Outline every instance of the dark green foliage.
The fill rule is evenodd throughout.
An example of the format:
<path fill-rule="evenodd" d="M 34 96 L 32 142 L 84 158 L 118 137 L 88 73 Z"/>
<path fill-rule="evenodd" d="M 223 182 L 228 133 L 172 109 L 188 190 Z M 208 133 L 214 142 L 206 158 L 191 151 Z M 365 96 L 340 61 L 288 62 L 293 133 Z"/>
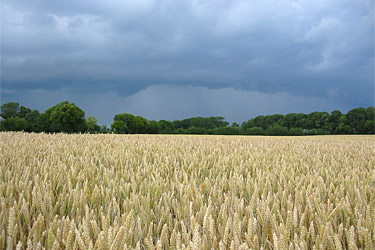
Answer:
<path fill-rule="evenodd" d="M 140 116 L 135 116 L 131 114 L 123 113 L 124 114 L 119 114 L 114 116 L 114 122 L 111 126 L 114 131 L 118 131 L 119 133 L 134 134 L 139 134 L 146 133 L 148 129 L 148 121 L 144 118 Z"/>
<path fill-rule="evenodd" d="M 301 128 L 290 128 L 288 134 L 288 135 L 293 136 L 297 136 L 302 135 L 304 134 L 304 130 Z"/>
<path fill-rule="evenodd" d="M 241 131 L 239 127 L 231 127 L 227 126 L 229 127 L 221 127 L 209 130 L 210 134 L 219 135 L 237 135 L 241 134 Z"/>
<path fill-rule="evenodd" d="M 375 107 L 368 107 L 366 110 L 366 121 L 364 127 L 366 135 L 367 134 L 375 134 Z"/>
<path fill-rule="evenodd" d="M 1 106 L 1 117 L 5 119 L 12 117 L 16 117 L 20 110 L 19 103 L 11 102 L 9 102 L 2 105 Z"/>
<path fill-rule="evenodd" d="M 85 120 L 87 131 L 87 132 L 92 133 L 96 133 L 100 131 L 100 127 L 97 124 L 98 121 L 97 118 L 93 117 L 94 116 L 90 116 L 85 119 Z"/>
<path fill-rule="evenodd" d="M 35 123 L 34 131 L 37 132 L 51 132 L 51 128 L 50 115 L 47 113 L 42 113 L 36 118 Z"/>
<path fill-rule="evenodd" d="M 224 117 L 210 117 L 206 118 L 202 117 L 195 117 L 191 118 L 182 120 L 176 120 L 172 122 L 173 127 L 176 129 L 183 128 L 183 129 L 187 129 L 191 127 L 202 128 L 208 129 L 212 129 L 220 127 L 224 127 L 229 126 L 229 122 L 224 121 Z"/>
<path fill-rule="evenodd" d="M 33 122 L 31 123 L 35 122 L 40 115 L 39 111 L 37 110 L 33 110 L 29 112 L 28 112 L 25 118 L 27 120 L 30 122 Z"/>
<path fill-rule="evenodd" d="M 240 126 L 237 122 L 233 122 L 231 126 L 237 128 L 241 127 Z"/>
<path fill-rule="evenodd" d="M 144 118 L 140 116 L 135 116 L 131 114 L 123 113 L 124 114 L 119 114 L 114 116 L 114 122 L 111 126 L 112 130 L 116 133 L 133 134 L 156 134 L 160 131 L 162 126 L 158 123 L 160 122 L 153 121 L 149 121 Z"/>
<path fill-rule="evenodd" d="M 313 128 L 325 129 L 329 117 L 329 113 L 325 112 L 314 112 L 310 114 L 309 114 L 307 118 L 308 118 L 308 126 L 304 127 L 307 129 L 315 129 Z"/>
<path fill-rule="evenodd" d="M 231 126 L 222 116 L 212 117 L 194 117 L 181 120 L 169 121 L 165 120 L 155 121 L 150 121 L 140 116 L 125 113 L 115 115 L 113 124 L 109 127 L 105 125 L 99 126 L 95 117 L 91 117 L 84 118 L 85 113 L 73 103 L 65 101 L 54 106 L 48 109 L 43 113 L 19 105 L 19 103 L 11 102 L 1 105 L 1 116 L 5 119 L 1 121 L 1 131 L 10 131 L 45 132 L 65 132 L 72 133 L 76 132 L 99 133 L 144 134 L 203 134 L 226 135 L 291 135 L 289 136 L 308 135 L 341 134 L 375 134 L 375 107 L 361 108 L 350 110 L 346 115 L 337 110 L 331 112 L 330 114 L 326 112 L 313 112 L 309 114 L 296 113 L 268 115 L 261 115 L 244 122 L 240 125 L 234 121 Z"/>
<path fill-rule="evenodd" d="M 264 132 L 263 128 L 259 127 L 250 127 L 252 128 L 247 128 L 245 132 L 245 134 L 252 135 L 263 135 L 265 134 L 265 130 Z"/>
<path fill-rule="evenodd" d="M 113 132 L 117 133 L 122 134 L 128 133 L 129 131 L 126 126 L 126 123 L 124 121 L 118 120 L 119 121 L 114 121 L 114 122 L 111 126 L 111 127 L 113 131 Z"/>
<path fill-rule="evenodd" d="M 17 116 L 20 118 L 22 118 L 26 119 L 27 116 L 31 111 L 32 110 L 23 106 L 21 106 L 18 113 L 17 112 Z"/>
<path fill-rule="evenodd" d="M 9 102 L 1 105 L 1 117 L 5 119 L 1 125 L 1 131 L 25 131 L 29 132 L 31 131 L 35 131 L 35 124 L 36 120 L 40 113 L 36 110 L 30 111 L 32 110 L 23 106 L 19 106 L 19 103 Z"/>
<path fill-rule="evenodd" d="M 327 122 L 327 130 L 332 134 L 340 133 L 338 131 L 338 130 L 340 119 L 343 115 L 341 112 L 342 111 L 334 110 L 336 111 L 332 111 L 330 116 L 328 117 Z"/>
<path fill-rule="evenodd" d="M 307 130 L 309 129 L 304 129 L 303 132 L 304 135 L 324 135 L 329 134 L 326 130 L 320 129 L 313 128 L 315 129 Z"/>
<path fill-rule="evenodd" d="M 114 119 L 114 123 L 111 126 L 114 131 L 114 132 L 121 133 L 133 133 L 133 132 L 135 129 L 135 116 L 131 114 L 128 114 L 125 113 L 121 114 L 115 115 Z"/>
<path fill-rule="evenodd" d="M 160 128 L 159 129 L 159 133 L 164 134 L 171 134 L 175 132 L 175 129 L 172 122 L 164 120 L 160 120 L 158 123 Z"/>
<path fill-rule="evenodd" d="M 266 129 L 266 134 L 269 135 L 274 135 L 272 136 L 279 135 L 287 135 L 288 133 L 288 128 L 286 127 L 281 126 L 277 125 L 273 125 L 275 126 L 268 127 L 267 131 Z"/>
<path fill-rule="evenodd" d="M 208 132 L 206 128 L 189 127 L 189 128 L 184 131 L 184 134 L 207 134 L 207 132 Z"/>
<path fill-rule="evenodd" d="M 1 122 L 1 131 L 29 131 L 30 129 L 30 125 L 28 121 L 26 119 L 17 117 L 10 117 Z"/>
<path fill-rule="evenodd" d="M 30 131 L 36 131 L 37 121 L 37 120 L 40 115 L 39 111 L 37 110 L 33 110 L 29 112 L 26 115 L 25 119 L 29 122 L 30 126 Z"/>
<path fill-rule="evenodd" d="M 58 104 L 46 110 L 45 112 L 48 116 L 50 124 L 50 128 L 51 132 L 65 132 L 69 133 L 80 132 L 86 132 L 86 123 L 84 118 L 85 112 L 82 110 L 73 103 L 65 101 Z"/>
<path fill-rule="evenodd" d="M 150 134 L 158 134 L 161 129 L 161 124 L 160 126 L 159 122 L 155 121 L 151 121 L 147 122 L 147 133 Z"/>
<path fill-rule="evenodd" d="M 374 113 L 374 109 L 375 108 L 371 107 L 367 109 L 363 108 L 359 108 L 355 109 L 349 111 L 346 116 L 347 118 L 347 125 L 352 128 L 352 133 L 357 134 L 367 134 L 372 132 L 370 131 L 373 131 Z"/>
<path fill-rule="evenodd" d="M 352 129 L 348 124 L 348 120 L 346 116 L 344 115 L 339 118 L 339 124 L 337 128 L 337 133 L 340 134 L 350 134 L 352 133 Z"/>

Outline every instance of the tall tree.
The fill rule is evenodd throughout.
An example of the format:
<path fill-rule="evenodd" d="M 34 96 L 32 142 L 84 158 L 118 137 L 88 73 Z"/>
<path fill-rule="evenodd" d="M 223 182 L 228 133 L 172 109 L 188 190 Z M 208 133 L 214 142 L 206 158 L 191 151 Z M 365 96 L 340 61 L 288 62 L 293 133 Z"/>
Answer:
<path fill-rule="evenodd" d="M 97 131 L 101 128 L 97 125 L 98 119 L 93 116 L 88 116 L 85 120 L 88 133 L 89 132 L 92 132 Z"/>
<path fill-rule="evenodd" d="M 69 132 L 67 133 L 76 132 L 84 132 L 86 129 L 86 125 L 84 117 L 85 114 L 84 111 L 74 104 L 67 101 L 64 101 L 46 110 L 46 112 L 49 116 L 50 124 L 52 132 Z"/>
<path fill-rule="evenodd" d="M 121 131 L 121 133 L 132 134 L 138 134 L 147 133 L 147 129 L 148 121 L 144 118 L 140 116 L 135 116 L 131 114 L 123 113 L 124 114 L 119 114 L 117 115 L 113 118 L 114 122 L 111 126 L 112 128 L 113 129 L 117 131 Z"/>
<path fill-rule="evenodd" d="M 155 121 L 149 121 L 147 124 L 147 132 L 145 133 L 152 134 L 156 134 L 160 133 L 161 126 L 159 122 Z"/>
<path fill-rule="evenodd" d="M 340 119 L 343 115 L 340 110 L 333 110 L 327 120 L 327 127 L 328 131 L 332 134 L 338 133 L 338 130 Z"/>
<path fill-rule="evenodd" d="M 2 105 L 1 106 L 1 117 L 3 117 L 5 119 L 12 117 L 18 116 L 17 115 L 20 109 L 19 103 L 11 102 L 9 102 Z"/>
<path fill-rule="evenodd" d="M 142 126 L 142 120 L 131 114 L 125 113 L 121 113 L 123 114 L 116 114 L 114 118 L 114 122 L 111 126 L 114 130 L 118 131 L 122 131 L 119 133 L 129 133 L 133 134 L 136 133 L 140 133 L 137 131 L 141 130 L 140 126 Z"/>
<path fill-rule="evenodd" d="M 375 134 L 375 107 L 368 107 L 366 110 L 366 121 L 364 127 L 365 130 L 367 134 Z"/>
<path fill-rule="evenodd" d="M 128 131 L 129 131 L 126 126 L 125 122 L 121 120 L 115 120 L 111 126 L 112 130 L 116 133 L 122 134 L 129 133 Z"/>
<path fill-rule="evenodd" d="M 348 125 L 351 127 L 352 131 L 352 133 L 357 134 L 363 134 L 367 132 L 365 128 L 366 118 L 366 109 L 364 108 L 357 108 L 349 111 L 346 116 L 348 121 Z"/>
<path fill-rule="evenodd" d="M 159 123 L 160 127 L 159 133 L 165 134 L 169 134 L 174 133 L 174 129 L 175 130 L 173 126 L 172 122 L 165 120 L 161 120 L 157 123 Z"/>
<path fill-rule="evenodd" d="M 22 106 L 21 106 L 18 113 L 17 114 L 18 117 L 22 118 L 26 118 L 27 116 L 31 111 L 32 110 L 26 107 Z"/>

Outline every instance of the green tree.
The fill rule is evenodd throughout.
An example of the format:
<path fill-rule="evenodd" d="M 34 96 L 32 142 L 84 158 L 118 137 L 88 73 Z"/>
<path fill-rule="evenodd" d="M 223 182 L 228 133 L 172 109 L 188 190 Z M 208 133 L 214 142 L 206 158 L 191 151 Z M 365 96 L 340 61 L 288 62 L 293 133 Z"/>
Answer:
<path fill-rule="evenodd" d="M 3 117 L 5 119 L 12 117 L 18 116 L 17 115 L 20 109 L 19 104 L 20 103 L 10 102 L 9 102 L 2 105 L 1 106 L 1 117 Z"/>
<path fill-rule="evenodd" d="M 27 120 L 30 122 L 35 122 L 37 118 L 40 114 L 38 110 L 33 110 L 29 112 L 28 112 L 25 118 Z"/>
<path fill-rule="evenodd" d="M 273 115 L 269 115 L 265 117 L 265 129 L 266 129 L 277 124 L 281 122 L 284 117 L 284 116 L 280 114 L 277 114 Z"/>
<path fill-rule="evenodd" d="M 237 128 L 241 127 L 240 126 L 237 122 L 233 122 L 231 126 Z"/>
<path fill-rule="evenodd" d="M 307 116 L 308 115 L 299 113 L 297 114 L 296 115 L 295 127 L 306 128 L 308 127 L 309 123 L 307 117 Z"/>
<path fill-rule="evenodd" d="M 17 116 L 21 118 L 25 118 L 25 120 L 27 116 L 31 111 L 32 110 L 23 106 L 21 106 L 18 113 L 17 112 Z"/>
<path fill-rule="evenodd" d="M 260 115 L 262 116 L 258 116 L 253 119 L 253 125 L 252 123 L 251 127 L 260 127 L 264 130 L 266 130 L 267 129 L 266 116 Z"/>
<path fill-rule="evenodd" d="M 160 130 L 161 126 L 160 126 L 159 122 L 155 121 L 149 121 L 147 124 L 147 133 L 150 134 L 158 134 Z"/>
<path fill-rule="evenodd" d="M 265 131 L 260 127 L 253 127 L 246 129 L 245 133 L 249 135 L 261 135 L 265 134 Z"/>
<path fill-rule="evenodd" d="M 338 133 L 338 130 L 340 118 L 344 115 L 338 110 L 335 110 L 334 112 L 333 110 L 328 118 L 327 123 L 327 127 L 328 131 L 332 134 L 334 134 Z"/>
<path fill-rule="evenodd" d="M 311 112 L 307 117 L 307 118 L 309 122 L 307 127 L 304 128 L 311 129 L 326 129 L 326 125 L 329 117 L 329 113 L 325 112 Z"/>
<path fill-rule="evenodd" d="M 140 116 L 135 116 L 131 114 L 126 113 L 120 114 L 115 115 L 114 119 L 114 126 L 110 126 L 116 130 L 114 131 L 118 131 L 121 133 L 128 133 L 132 134 L 139 133 L 146 133 L 147 131 L 147 120 L 144 118 Z M 124 123 L 115 123 L 117 121 L 121 121 Z M 118 126 L 120 125 L 124 126 L 121 128 Z"/>
<path fill-rule="evenodd" d="M 217 117 L 210 117 L 206 118 L 202 117 L 194 117 L 182 120 L 176 120 L 172 122 L 173 127 L 176 129 L 182 128 L 183 129 L 187 129 L 191 127 L 198 128 L 210 129 L 229 126 L 228 122 L 224 121 L 224 117 L 219 116 Z"/>
<path fill-rule="evenodd" d="M 303 135 L 304 133 L 302 128 L 290 128 L 288 132 L 288 135 L 292 136 L 296 136 Z"/>
<path fill-rule="evenodd" d="M 366 120 L 364 127 L 364 130 L 365 128 L 367 134 L 375 134 L 375 121 L 373 120 Z"/>
<path fill-rule="evenodd" d="M 30 125 L 28 121 L 26 119 L 17 117 L 10 117 L 1 122 L 1 131 L 29 131 L 30 127 Z"/>
<path fill-rule="evenodd" d="M 281 122 L 279 122 L 281 126 L 284 126 L 290 129 L 291 128 L 292 128 L 296 126 L 297 114 L 295 113 L 290 113 L 286 115 L 279 121 Z"/>
<path fill-rule="evenodd" d="M 149 122 L 144 118 L 140 116 L 135 116 L 134 120 L 135 124 L 134 130 L 130 132 L 132 133 L 139 134 L 143 134 L 148 132 L 148 128 Z"/>
<path fill-rule="evenodd" d="M 240 133 L 240 129 L 238 127 L 228 126 L 226 127 L 221 127 L 215 128 L 210 130 L 210 134 L 223 135 L 239 135 Z"/>
<path fill-rule="evenodd" d="M 207 134 L 207 129 L 205 128 L 198 128 L 194 127 L 190 127 L 184 131 L 186 132 L 184 133 L 189 134 Z"/>
<path fill-rule="evenodd" d="M 75 132 L 84 132 L 86 129 L 86 125 L 84 117 L 85 114 L 86 113 L 73 103 L 67 102 L 69 101 L 64 101 L 46 110 L 46 112 L 49 117 L 50 123 L 50 127 L 52 132 L 66 132 L 70 133 Z"/>
<path fill-rule="evenodd" d="M 37 119 L 40 115 L 39 111 L 37 110 L 33 110 L 29 112 L 28 112 L 25 119 L 30 123 L 30 131 L 36 132 L 37 130 Z"/>
<path fill-rule="evenodd" d="M 367 132 L 365 128 L 365 124 L 367 119 L 366 114 L 366 109 L 364 108 L 357 108 L 349 111 L 346 115 L 348 124 L 351 128 L 352 129 L 352 133 L 357 134 L 364 134 Z"/>
<path fill-rule="evenodd" d="M 115 120 L 113 124 L 112 123 L 111 127 L 113 131 L 113 132 L 117 133 L 122 134 L 128 133 L 128 128 L 127 130 L 126 123 L 123 121 L 119 120 Z"/>
<path fill-rule="evenodd" d="M 339 124 L 337 130 L 338 133 L 341 134 L 349 134 L 353 133 L 353 132 L 352 128 L 348 125 L 348 120 L 346 116 L 344 115 L 339 118 Z"/>
<path fill-rule="evenodd" d="M 209 121 L 210 126 L 205 128 L 220 128 L 229 126 L 229 122 L 225 121 L 225 118 L 220 116 L 216 116 L 218 117 L 214 117 L 204 118 Z M 237 124 L 235 123 L 234 123 L 235 125 Z"/>
<path fill-rule="evenodd" d="M 93 116 L 89 116 L 85 119 L 87 130 L 88 132 L 92 132 L 99 131 L 100 127 L 97 125 L 98 119 Z"/>
<path fill-rule="evenodd" d="M 45 112 L 45 113 L 40 114 L 35 120 L 34 124 L 33 122 L 34 130 L 36 132 L 52 132 L 51 129 L 51 127 L 50 114 L 49 114 Z"/>
<path fill-rule="evenodd" d="M 288 134 L 288 128 L 286 127 L 281 126 L 277 125 L 275 125 L 270 127 L 266 130 L 266 134 L 268 135 L 279 136 L 283 136 Z"/>
<path fill-rule="evenodd" d="M 364 128 L 367 134 L 375 134 L 375 107 L 368 107 L 366 110 L 366 120 Z"/>
<path fill-rule="evenodd" d="M 160 120 L 159 122 L 160 128 L 159 133 L 166 134 L 170 134 L 174 133 L 174 129 L 175 130 L 173 126 L 172 122 L 165 120 Z"/>
<path fill-rule="evenodd" d="M 131 133 L 135 128 L 135 116 L 131 114 L 125 113 L 121 114 L 119 114 L 115 115 L 114 119 L 114 123 L 117 121 L 121 121 L 125 124 L 123 124 L 123 128 L 121 128 L 121 133 Z M 116 123 L 115 126 L 118 129 L 120 129 L 119 125 L 121 124 L 122 126 L 122 123 Z M 112 125 L 111 127 L 113 127 Z"/>

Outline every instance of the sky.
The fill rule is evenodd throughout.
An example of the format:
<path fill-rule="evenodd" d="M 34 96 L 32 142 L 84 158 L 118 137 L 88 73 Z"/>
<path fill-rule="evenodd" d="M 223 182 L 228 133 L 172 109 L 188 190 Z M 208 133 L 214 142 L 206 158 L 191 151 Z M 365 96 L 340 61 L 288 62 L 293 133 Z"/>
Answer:
<path fill-rule="evenodd" d="M 242 122 L 259 115 L 338 110 L 346 112 L 352 108 L 374 106 L 374 0 L 187 0 L 183 1 L 161 0 L 110 0 L 104 1 L 82 0 L 51 1 L 47 0 L 2 0 L 1 5 L 1 104 L 13 101 L 30 108 L 42 111 L 62 101 L 71 101 L 84 110 L 87 116 L 97 116 L 100 124 L 112 124 L 114 114 L 131 113 L 152 120 L 173 120 L 199 116 L 224 116 L 228 122 Z"/>

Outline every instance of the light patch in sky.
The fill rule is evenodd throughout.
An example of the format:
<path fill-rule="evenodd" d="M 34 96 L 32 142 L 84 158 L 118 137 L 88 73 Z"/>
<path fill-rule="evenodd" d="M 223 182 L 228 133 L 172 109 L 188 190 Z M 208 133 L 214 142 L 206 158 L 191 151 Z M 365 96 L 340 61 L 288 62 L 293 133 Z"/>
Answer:
<path fill-rule="evenodd" d="M 308 113 L 321 110 L 331 111 L 339 106 L 338 104 L 325 99 L 313 97 L 304 97 L 294 96 L 286 92 L 271 93 L 267 93 L 256 91 L 245 91 L 228 88 L 210 89 L 205 87 L 193 86 L 159 85 L 147 87 L 147 88 L 127 97 L 121 96 L 114 92 L 110 92 L 101 94 L 95 93 L 76 93 L 68 89 L 64 89 L 59 91 L 37 90 L 32 90 L 26 95 L 22 97 L 22 104 L 27 105 L 35 103 L 40 99 L 39 106 L 34 108 L 44 109 L 49 107 L 50 103 L 56 104 L 62 101 L 67 100 L 75 103 L 79 106 L 86 112 L 86 116 L 92 115 L 98 118 L 101 124 L 112 124 L 114 115 L 121 113 L 130 113 L 136 115 L 140 115 L 150 120 L 159 120 L 163 119 L 170 120 L 183 119 L 196 116 L 223 116 L 228 121 L 242 122 L 259 115 L 277 114 L 275 113 L 284 114 L 294 112 Z"/>

